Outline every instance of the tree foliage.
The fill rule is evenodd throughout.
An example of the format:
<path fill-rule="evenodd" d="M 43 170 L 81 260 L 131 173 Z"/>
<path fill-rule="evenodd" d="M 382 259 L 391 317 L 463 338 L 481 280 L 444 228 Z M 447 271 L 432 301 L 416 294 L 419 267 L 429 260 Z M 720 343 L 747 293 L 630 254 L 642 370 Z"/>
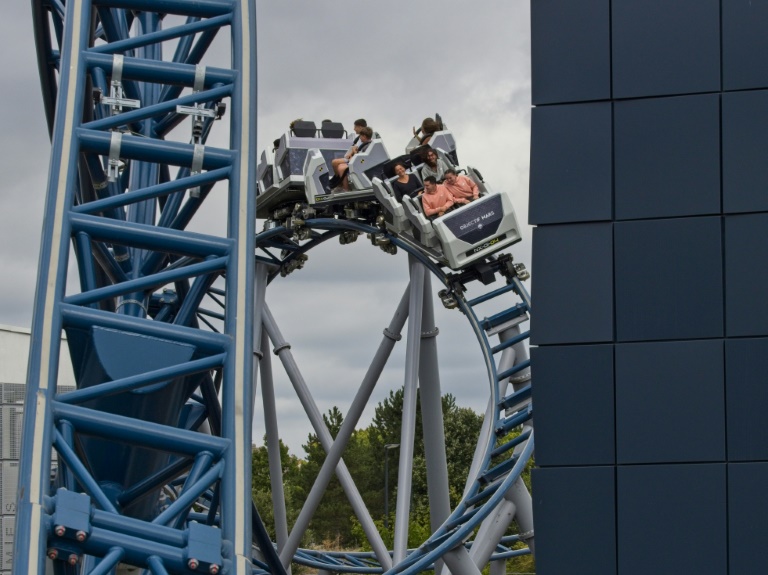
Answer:
<path fill-rule="evenodd" d="M 343 459 L 365 504 L 390 549 L 393 541 L 400 449 L 384 449 L 387 444 L 400 444 L 404 396 L 403 388 L 393 391 L 376 406 L 372 423 L 368 427 L 354 431 L 344 451 Z M 337 477 L 333 476 L 302 540 L 302 547 L 313 547 L 370 550 L 370 546 Z M 457 407 L 454 396 L 447 394 L 442 397 L 442 405 L 446 456 L 448 469 L 450 506 L 454 508 L 463 493 L 468 472 L 473 458 L 483 417 L 468 408 Z M 281 443 L 282 480 L 289 526 L 293 525 L 327 455 L 316 434 L 308 434 L 301 459 L 289 453 L 287 447 Z M 419 546 L 431 532 L 421 405 L 421 398 L 417 396 L 415 438 L 412 463 L 408 470 L 412 480 L 411 513 L 409 519 L 409 546 Z M 266 446 L 253 449 L 253 495 L 260 513 L 274 538 L 273 515 Z M 343 414 L 336 406 L 322 416 L 334 440 L 343 424 Z M 389 513 L 388 528 L 384 527 L 384 488 L 388 457 Z M 532 558 L 515 559 L 515 567 L 533 570 Z"/>

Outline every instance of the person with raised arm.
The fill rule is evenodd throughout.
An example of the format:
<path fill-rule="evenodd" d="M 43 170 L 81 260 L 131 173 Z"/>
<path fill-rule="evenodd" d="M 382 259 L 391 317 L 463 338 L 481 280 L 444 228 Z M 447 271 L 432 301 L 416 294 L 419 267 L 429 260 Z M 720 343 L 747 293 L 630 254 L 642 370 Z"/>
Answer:
<path fill-rule="evenodd" d="M 423 120 L 420 129 L 417 130 L 415 126 L 413 128 L 414 137 L 418 139 L 419 145 L 423 145 L 428 143 L 435 132 L 439 131 L 441 128 L 440 124 L 435 119 L 428 117 Z"/>

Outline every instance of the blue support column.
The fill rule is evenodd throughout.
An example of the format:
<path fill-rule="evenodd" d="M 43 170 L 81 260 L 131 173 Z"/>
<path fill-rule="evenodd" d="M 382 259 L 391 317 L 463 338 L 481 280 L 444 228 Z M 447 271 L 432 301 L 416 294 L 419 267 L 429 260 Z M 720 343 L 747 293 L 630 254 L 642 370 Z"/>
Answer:
<path fill-rule="evenodd" d="M 75 135 L 85 83 L 85 65 L 82 55 L 88 41 L 89 18 L 82 16 L 90 13 L 90 0 L 76 0 L 67 4 L 60 70 L 59 97 L 56 103 L 56 123 L 53 130 L 51 158 L 38 279 L 27 380 L 27 392 L 19 482 L 20 497 L 17 504 L 17 522 L 14 552 L 14 568 L 15 572 L 44 575 L 48 533 L 46 522 L 45 498 L 49 491 L 50 459 L 52 440 L 50 404 L 55 394 L 62 320 L 58 312 L 58 304 L 64 293 L 68 255 L 69 225 L 66 210 L 72 204 L 77 180 L 77 161 L 78 149 Z"/>
<path fill-rule="evenodd" d="M 119 561 L 158 573 L 251 573 L 253 523 L 250 478 L 252 378 L 251 368 L 255 213 L 255 101 L 256 96 L 255 3 L 223 0 L 149 2 L 72 0 L 63 14 L 44 2 L 33 2 L 44 102 L 56 102 L 55 121 L 51 112 L 52 154 L 26 399 L 14 572 L 44 574 L 47 562 L 82 566 L 82 573 L 104 573 Z M 215 184 L 228 204 L 228 226 L 222 237 L 184 229 Z M 59 348 L 65 331 L 78 390 L 56 396 Z M 233 58 L 230 70 L 205 66 L 205 54 L 217 32 L 230 35 Z M 206 143 L 222 115 L 224 103 L 229 110 L 229 148 L 216 148 Z M 81 277 L 79 293 L 64 294 L 72 241 Z M 208 293 L 214 284 L 224 287 L 225 314 L 205 310 Z M 207 524 L 187 522 L 193 505 L 210 505 Z M 51 480 L 51 448 L 60 451 L 61 479 Z M 271 572 L 283 573 L 274 553 L 265 553 Z M 218 438 L 197 432 L 205 418 Z M 213 388 L 214 377 L 221 381 L 221 405 Z M 62 32 L 52 44 L 49 23 Z M 163 43 L 177 39 L 174 51 Z"/>

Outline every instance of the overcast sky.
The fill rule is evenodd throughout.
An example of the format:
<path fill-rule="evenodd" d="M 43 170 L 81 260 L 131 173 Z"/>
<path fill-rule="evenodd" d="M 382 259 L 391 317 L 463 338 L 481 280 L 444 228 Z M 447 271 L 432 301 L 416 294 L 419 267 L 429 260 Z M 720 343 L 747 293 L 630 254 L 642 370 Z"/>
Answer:
<path fill-rule="evenodd" d="M 314 0 L 269 0 L 258 2 L 258 141 L 260 150 L 285 131 L 289 122 L 298 117 L 317 121 L 330 117 L 350 128 L 354 119 L 362 116 L 382 136 L 391 156 L 402 154 L 415 124 L 438 111 L 456 137 L 460 164 L 478 168 L 492 188 L 511 194 L 521 224 L 527 223 L 530 122 L 530 21 L 528 0 L 435 0 L 339 3 Z M 337 404 L 345 413 L 407 282 L 407 257 L 387 255 L 360 239 L 348 247 L 332 242 L 312 252 L 306 268 L 270 286 L 268 301 L 322 412 Z M 3 177 L 0 212 L 0 324 L 28 327 L 31 321 L 50 146 L 45 125 L 36 64 L 29 3 L 9 2 L 0 21 L 0 71 L 4 77 L 0 93 L 4 122 L 0 138 L 0 161 Z M 437 308 L 442 389 L 457 396 L 460 404 L 483 410 L 488 387 L 478 347 L 462 315 Z M 274 357 L 280 431 L 293 452 L 299 454 L 310 427 Z M 374 403 L 402 384 L 404 345 L 400 343 L 375 393 Z M 530 267 L 530 229 L 524 225 L 524 241 L 511 249 L 516 259 Z M 221 210 L 211 208 L 195 227 L 222 229 Z M 254 438 L 259 442 L 264 429 L 257 421 Z M 222 56 L 228 49 L 222 41 L 217 49 Z M 372 414 L 373 404 L 364 417 L 366 424 Z"/>

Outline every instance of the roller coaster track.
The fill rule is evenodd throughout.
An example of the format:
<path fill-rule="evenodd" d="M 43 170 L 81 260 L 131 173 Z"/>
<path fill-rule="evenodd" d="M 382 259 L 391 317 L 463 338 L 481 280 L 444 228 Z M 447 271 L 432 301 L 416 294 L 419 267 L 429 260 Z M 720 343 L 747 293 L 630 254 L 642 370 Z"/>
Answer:
<path fill-rule="evenodd" d="M 359 573 L 416 573 L 434 566 L 434 561 L 442 559 L 455 572 L 474 572 L 472 566 L 527 553 L 529 549 L 513 550 L 508 547 L 513 543 L 532 540 L 531 502 L 519 477 L 534 450 L 529 363 L 523 343 L 530 334 L 519 327 L 527 320 L 530 300 L 520 278 L 510 269 L 511 257 L 490 258 L 482 271 L 487 274 L 482 280 L 476 269 L 451 274 L 438 266 L 423 253 L 394 235 L 385 234 L 390 242 L 410 254 L 411 281 L 393 321 L 384 331 L 383 347 L 397 339 L 407 315 L 409 323 L 405 390 L 411 389 L 414 404 L 416 372 L 421 364 L 433 375 L 437 368 L 432 349 L 418 349 L 436 334 L 429 276 L 418 272 L 430 272 L 444 287 L 441 296 L 446 304 L 458 307 L 470 323 L 482 350 L 490 382 L 489 404 L 471 472 L 462 501 L 452 512 L 446 508 L 447 486 L 442 491 L 437 479 L 430 484 L 430 507 L 442 510 L 431 537 L 415 550 L 405 550 L 406 531 L 401 537 L 398 557 L 398 527 L 396 519 L 394 563 L 389 559 L 390 551 L 376 552 L 375 535 L 368 534 L 374 553 L 332 553 L 298 549 L 288 543 L 289 555 L 295 552 L 294 560 L 298 563 L 328 571 Z M 379 228 L 358 222 L 332 219 L 306 220 L 313 237 L 302 245 L 291 245 L 286 239 L 291 231 L 280 227 L 257 235 L 257 260 L 272 270 L 266 274 L 269 282 L 279 277 L 281 270 L 293 269 L 292 262 L 320 244 L 349 232 L 368 235 L 372 240 L 382 233 Z M 328 455 L 325 465 L 333 470 L 371 391 L 363 382 L 334 444 L 324 445 Z M 442 421 L 424 432 L 428 458 L 440 460 L 443 432 Z M 288 346 L 274 327 L 268 326 L 275 321 L 267 311 L 265 326 L 277 354 L 282 356 Z M 422 401 L 428 401 L 431 386 L 429 375 L 419 372 Z M 496 274 L 506 278 L 505 286 L 488 290 L 481 284 Z M 519 527 L 526 527 L 519 536 L 506 536 L 507 528 L 517 510 Z M 402 486 L 408 472 L 400 476 L 398 496 L 407 501 L 410 492 Z M 327 433 L 318 412 L 313 422 L 317 434 Z M 403 432 L 402 445 L 412 444 L 414 439 L 412 430 Z M 478 308 L 503 310 L 489 316 L 477 316 Z M 409 470 L 408 455 L 401 454 L 401 469 Z M 448 475 L 438 462 L 435 473 L 439 478 Z M 380 372 L 381 361 L 374 360 L 369 371 Z M 440 437 L 430 454 L 429 437 Z M 411 379 L 408 375 L 409 356 L 413 358 Z M 474 298 L 467 297 L 471 290 L 482 292 Z M 404 423 L 408 418 L 408 403 L 404 407 Z M 510 431 L 523 427 L 519 434 L 508 435 Z M 407 517 L 407 503 L 403 503 L 402 513 Z M 495 346 L 489 341 L 497 336 L 499 341 Z M 357 517 L 364 526 L 367 517 Z M 476 532 L 476 543 L 468 542 Z"/>
<path fill-rule="evenodd" d="M 510 548 L 510 544 L 533 539 L 529 497 L 519 476 L 534 450 L 529 368 L 522 325 L 531 305 L 511 256 L 494 256 L 468 270 L 448 272 L 412 245 L 365 222 L 330 219 L 305 221 L 306 240 L 296 241 L 295 230 L 255 231 L 255 4 L 224 0 L 68 0 L 32 1 L 44 106 L 53 142 L 27 386 L 14 558 L 14 572 L 43 574 L 50 562 L 57 573 L 107 574 L 130 564 L 152 573 L 285 573 L 291 561 L 332 572 L 411 573 L 444 566 L 454 573 L 479 573 L 478 566 L 528 551 Z M 342 451 L 377 377 L 408 318 L 402 462 L 413 445 L 416 387 L 421 386 L 422 402 L 440 406 L 430 276 L 442 283 L 441 300 L 465 314 L 480 345 L 489 379 L 488 408 L 462 502 L 453 510 L 448 507 L 442 417 L 426 424 L 435 439 L 426 444 L 433 533 L 419 548 L 407 550 L 409 466 L 401 464 L 393 551 L 385 547 L 352 482 L 343 480 Z M 301 266 L 306 252 L 329 239 L 359 234 L 381 237 L 409 254 L 410 282 L 339 435 L 332 440 L 266 302 L 266 284 Z M 269 340 L 286 370 L 328 455 L 305 508 L 290 533 L 281 525 L 274 545 L 251 500 L 251 424 L 255 400 L 253 350 L 268 392 L 271 370 L 265 353 Z M 372 547 L 372 554 L 300 550 L 301 535 L 312 513 L 311 497 L 320 497 L 332 473 L 339 475 Z M 61 331 L 65 331 L 78 385 L 74 392 L 55 394 Z M 214 201 L 226 204 L 227 228 L 219 234 L 189 231 Z M 229 37 L 232 59 L 229 67 L 209 65 L 216 36 Z M 80 284 L 66 283 L 69 260 L 76 261 Z M 51 482 L 51 450 L 58 452 L 59 470 Z M 522 533 L 510 537 L 507 528 L 515 514 Z M 482 317 L 475 312 L 492 308 L 497 311 Z M 501 278 L 503 287 L 485 288 Z"/>

